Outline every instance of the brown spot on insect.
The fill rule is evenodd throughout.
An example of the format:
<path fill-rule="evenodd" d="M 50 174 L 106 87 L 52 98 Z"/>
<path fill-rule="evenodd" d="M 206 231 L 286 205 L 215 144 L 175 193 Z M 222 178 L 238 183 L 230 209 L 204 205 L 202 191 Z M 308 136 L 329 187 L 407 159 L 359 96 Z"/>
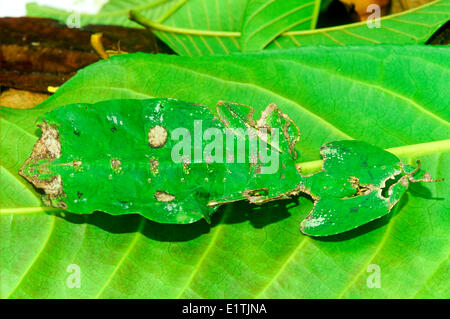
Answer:
<path fill-rule="evenodd" d="M 153 148 L 160 148 L 164 146 L 167 140 L 168 136 L 167 130 L 164 127 L 157 125 L 155 126 L 149 130 L 148 134 L 148 138 L 149 146 Z"/>
<path fill-rule="evenodd" d="M 268 195 L 268 188 L 259 188 L 261 189 L 245 190 L 243 193 L 244 196 L 264 196 Z"/>
<path fill-rule="evenodd" d="M 175 200 L 175 196 L 164 191 L 156 191 L 154 194 L 155 199 L 160 202 L 170 202 L 174 200 Z"/>
<path fill-rule="evenodd" d="M 122 164 L 120 160 L 116 158 L 112 158 L 110 162 L 110 165 L 112 169 L 115 173 L 120 173 L 122 169 L 121 164 Z"/>
<path fill-rule="evenodd" d="M 150 166 L 150 171 L 154 174 L 158 174 L 159 170 L 158 169 L 159 164 L 158 160 L 154 159 L 156 158 L 152 158 L 149 160 Z"/>
<path fill-rule="evenodd" d="M 82 162 L 79 160 L 74 160 L 72 163 L 73 167 L 75 171 L 80 171 L 83 169 L 81 168 Z"/>
<path fill-rule="evenodd" d="M 266 108 L 261 114 L 261 118 L 257 122 L 257 128 L 264 128 L 268 129 L 272 131 L 271 127 L 268 122 L 270 122 L 270 117 L 272 113 L 277 113 L 285 122 L 282 131 L 284 137 L 288 143 L 289 147 L 289 152 L 294 160 L 297 158 L 297 154 L 294 148 L 296 144 L 300 138 L 300 131 L 298 127 L 292 119 L 290 118 L 288 114 L 282 112 L 276 103 L 270 103 Z M 294 133 L 292 137 L 288 129 L 292 130 L 292 126 Z"/>
<path fill-rule="evenodd" d="M 39 183 L 41 187 L 37 186 L 40 188 L 44 189 L 45 193 L 51 197 L 51 198 L 55 198 L 61 196 L 62 193 L 63 195 L 63 189 L 61 176 L 58 175 L 49 180 L 39 180 L 38 184 Z"/>
<path fill-rule="evenodd" d="M 77 167 L 81 166 L 82 162 L 79 160 L 74 160 L 72 163 L 73 167 Z"/>
<path fill-rule="evenodd" d="M 41 123 L 43 124 L 38 125 L 42 132 L 41 136 L 34 146 L 30 157 L 26 161 L 20 169 L 19 174 L 34 184 L 38 187 L 34 180 L 29 176 L 29 171 L 33 164 L 36 164 L 39 160 L 43 159 L 54 160 L 61 156 L 61 145 L 59 139 L 59 133 L 55 125 L 50 125 L 45 122 Z"/>
<path fill-rule="evenodd" d="M 358 189 L 359 185 L 359 180 L 358 178 L 354 176 L 350 176 L 349 179 L 349 183 L 350 181 L 351 186 L 357 189 Z"/>
<path fill-rule="evenodd" d="M 364 195 L 368 194 L 373 191 L 376 187 L 372 184 L 365 185 L 361 185 L 360 182 L 359 178 L 358 178 L 354 176 L 350 176 L 349 179 L 349 181 L 352 187 L 353 187 L 356 189 L 356 193 L 352 196 L 357 196 Z"/>
<path fill-rule="evenodd" d="M 278 106 L 274 103 L 272 103 L 268 105 L 267 104 L 266 108 L 262 111 L 261 116 L 259 120 L 257 120 L 257 126 L 261 128 L 266 127 L 266 128 L 270 128 L 270 126 L 267 122 L 268 119 L 270 114 L 276 111 L 278 111 Z"/>
<path fill-rule="evenodd" d="M 409 186 L 409 182 L 408 178 L 401 178 L 400 181 L 401 185 L 405 186 L 403 187 L 407 187 Z"/>
<path fill-rule="evenodd" d="M 62 198 L 67 197 L 63 189 L 62 181 L 61 176 L 57 175 L 49 179 L 39 179 L 39 176 L 26 178 L 31 182 L 38 188 L 43 189 L 46 195 L 42 198 L 45 205 L 50 206 L 55 206 L 55 202 L 53 201 Z M 56 203 L 56 207 L 67 209 L 63 207 L 60 207 L 58 203 Z"/>
<path fill-rule="evenodd" d="M 52 166 L 72 166 L 76 171 L 81 170 L 82 161 L 78 160 L 73 160 L 75 161 L 65 163 L 55 164 Z"/>
<path fill-rule="evenodd" d="M 63 209 L 67 209 L 68 207 L 68 206 L 64 201 L 60 201 L 57 203 L 57 207 Z"/>
<path fill-rule="evenodd" d="M 183 171 L 185 174 L 189 174 L 190 168 L 189 166 L 191 162 L 190 159 L 185 157 L 182 161 L 183 165 Z"/>
<path fill-rule="evenodd" d="M 61 153 L 61 145 L 59 139 L 59 133 L 55 126 L 49 125 L 45 123 L 39 126 L 42 130 L 42 134 L 40 139 L 41 143 L 39 146 L 38 142 L 35 146 L 41 147 L 40 151 L 45 154 L 46 153 L 49 159 L 55 159 L 60 157 Z"/>
<path fill-rule="evenodd" d="M 246 190 L 243 194 L 243 195 L 247 196 L 247 200 L 252 204 L 261 205 L 265 203 L 281 199 L 288 199 L 299 194 L 304 189 L 300 187 L 296 187 L 296 188 L 288 191 L 284 193 L 279 194 L 273 197 L 268 196 L 268 189 L 266 188 L 259 189 L 253 190 Z"/>

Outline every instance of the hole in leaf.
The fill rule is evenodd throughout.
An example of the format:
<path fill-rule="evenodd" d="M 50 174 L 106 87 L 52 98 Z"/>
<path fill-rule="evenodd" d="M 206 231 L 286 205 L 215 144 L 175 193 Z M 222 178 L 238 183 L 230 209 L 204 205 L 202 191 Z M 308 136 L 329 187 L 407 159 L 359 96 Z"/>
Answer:
<path fill-rule="evenodd" d="M 385 198 L 388 198 L 389 196 L 389 192 L 390 188 L 398 182 L 402 176 L 402 174 L 399 174 L 395 176 L 390 178 L 385 181 L 385 185 L 381 190 L 381 196 Z"/>

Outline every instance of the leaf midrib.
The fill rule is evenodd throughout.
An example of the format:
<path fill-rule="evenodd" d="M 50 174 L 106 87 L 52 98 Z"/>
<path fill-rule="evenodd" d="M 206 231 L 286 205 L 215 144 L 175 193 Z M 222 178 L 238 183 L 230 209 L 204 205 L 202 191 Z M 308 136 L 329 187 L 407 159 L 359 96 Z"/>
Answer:
<path fill-rule="evenodd" d="M 386 149 L 388 151 L 399 157 L 417 156 L 416 154 L 424 155 L 437 153 L 450 152 L 450 139 L 445 140 L 435 141 L 425 143 L 413 144 L 390 148 Z M 310 170 L 320 169 L 323 162 L 322 160 L 315 160 L 317 161 L 312 161 L 297 163 L 296 165 L 300 167 L 307 167 L 308 172 Z M 0 208 L 0 214 L 19 214 L 22 208 L 4 209 Z M 50 207 L 34 206 L 36 207 L 26 207 L 31 210 L 35 209 L 37 213 L 42 213 L 46 211 L 53 210 L 60 210 L 58 209 L 53 209 Z M 13 178 L 14 178 L 21 183 L 20 178 L 5 167 L 1 166 L 11 174 Z"/>
<path fill-rule="evenodd" d="M 56 217 L 55 215 L 51 215 L 52 220 L 50 228 L 47 236 L 40 248 L 39 250 L 33 258 L 31 262 L 22 275 L 15 286 L 14 287 L 6 297 L 6 299 L 12 298 L 11 297 L 20 286 L 22 282 L 34 265 L 39 258 L 40 256 L 47 246 L 48 243 L 54 232 L 56 221 Z"/>
<path fill-rule="evenodd" d="M 427 286 L 429 281 L 431 280 L 438 271 L 441 265 L 445 262 L 450 258 L 450 249 L 447 253 L 447 256 L 437 265 L 432 273 L 428 276 L 423 285 L 421 288 L 423 288 Z M 410 298 L 415 299 L 419 296 L 420 292 L 421 294 L 421 289 L 419 289 L 415 295 Z"/>

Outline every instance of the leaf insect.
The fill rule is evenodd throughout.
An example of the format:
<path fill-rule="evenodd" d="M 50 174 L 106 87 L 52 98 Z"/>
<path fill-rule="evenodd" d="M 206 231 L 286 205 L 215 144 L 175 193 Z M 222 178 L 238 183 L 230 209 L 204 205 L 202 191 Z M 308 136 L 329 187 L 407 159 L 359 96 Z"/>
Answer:
<path fill-rule="evenodd" d="M 19 173 L 36 187 L 44 191 L 43 201 L 48 205 L 81 214 L 102 211 L 115 215 L 137 213 L 157 223 L 188 224 L 204 218 L 209 222 L 212 214 L 223 204 L 244 200 L 257 205 L 277 200 L 288 199 L 306 192 L 314 201 L 313 209 L 301 224 L 301 232 L 312 236 L 329 236 L 350 230 L 388 214 L 407 189 L 410 183 L 434 181 L 428 173 L 403 163 L 393 154 L 361 141 L 337 141 L 323 145 L 320 152 L 324 160 L 322 171 L 304 177 L 297 169 L 295 163 L 297 156 L 295 146 L 300 138 L 300 130 L 293 120 L 275 104 L 268 105 L 257 120 L 252 107 L 235 103 L 220 101 L 214 109 L 201 105 L 165 98 L 142 100 L 112 100 L 91 104 L 81 103 L 62 106 L 41 116 L 37 122 L 41 135 Z"/>

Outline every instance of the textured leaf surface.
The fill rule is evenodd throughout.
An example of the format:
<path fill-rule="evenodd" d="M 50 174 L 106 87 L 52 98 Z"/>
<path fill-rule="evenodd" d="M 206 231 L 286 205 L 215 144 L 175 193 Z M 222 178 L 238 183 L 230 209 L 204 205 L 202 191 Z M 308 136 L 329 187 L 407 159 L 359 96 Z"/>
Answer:
<path fill-rule="evenodd" d="M 450 0 L 437 0 L 419 7 L 393 15 L 385 16 L 380 19 L 380 28 L 369 28 L 366 22 L 367 21 L 334 27 L 311 30 L 297 30 L 298 26 L 294 26 L 291 31 L 282 32 L 279 36 L 267 45 L 266 49 L 292 48 L 304 45 L 334 45 L 401 44 L 421 44 L 426 42 L 431 35 L 450 19 Z M 246 30 L 245 40 L 240 38 L 242 33 L 240 28 L 218 32 L 217 29 L 201 28 L 197 25 L 183 23 L 183 16 L 194 16 L 193 21 L 204 21 L 195 16 L 199 10 L 187 13 L 187 7 L 183 5 L 174 15 L 177 22 L 168 27 L 166 21 L 162 24 L 153 22 L 141 13 L 137 13 L 142 23 L 158 31 L 156 34 L 176 52 L 181 55 L 190 55 L 227 54 L 231 52 L 246 50 L 238 44 L 246 42 L 250 30 Z M 255 39 L 257 44 L 266 43 L 259 39 Z M 316 14 L 312 12 L 313 20 Z M 221 42 L 219 47 L 216 42 Z M 306 13 L 306 8 L 302 12 Z M 267 32 L 262 33 L 267 36 Z"/>
<path fill-rule="evenodd" d="M 190 0 L 182 2 L 181 6 L 176 6 L 177 10 L 170 10 L 157 21 L 153 20 L 140 11 L 133 11 L 144 24 L 154 30 L 156 35 L 176 52 L 181 55 L 196 56 L 218 54 L 229 54 L 232 52 L 239 52 L 241 48 L 239 41 L 241 27 L 247 2 L 247 0 L 214 1 L 196 0 Z"/>
<path fill-rule="evenodd" d="M 268 47 L 272 49 L 281 48 L 290 48 L 294 46 L 311 45 L 357 45 L 378 44 L 382 43 L 387 44 L 421 44 L 426 42 L 432 34 L 450 19 L 450 0 L 438 0 L 410 10 L 395 14 L 385 16 L 380 19 L 380 27 L 369 28 L 366 21 L 345 25 L 314 30 L 285 32 L 282 36 L 273 41 Z"/>
<path fill-rule="evenodd" d="M 109 24 L 135 27 L 140 25 L 128 19 L 130 10 L 135 11 L 159 27 L 153 30 L 168 28 L 166 32 L 155 32 L 161 39 L 178 53 L 184 55 L 206 55 L 216 53 L 227 54 L 231 52 L 240 50 L 239 37 L 239 31 L 241 26 L 247 0 L 212 1 L 208 0 L 155 0 L 151 1 L 143 0 L 133 0 L 132 2 L 123 0 L 111 0 L 95 15 L 84 14 L 80 16 L 81 25 L 94 24 Z M 40 6 L 33 3 L 27 5 L 27 16 L 51 17 L 64 23 L 71 14 L 67 11 L 55 9 L 47 6 Z M 193 33 L 189 30 L 197 30 Z M 213 31 L 212 35 L 208 31 Z M 176 31 L 181 28 L 180 32 Z"/>
<path fill-rule="evenodd" d="M 243 24 L 241 31 L 241 43 L 242 51 L 257 51 L 261 50 L 276 37 L 283 32 L 295 27 L 297 30 L 314 29 L 317 21 L 318 14 L 320 7 L 320 1 L 308 0 L 295 1 L 275 0 L 249 0 L 245 12 Z"/>
<path fill-rule="evenodd" d="M 199 297 L 335 298 L 340 297 L 427 297 L 448 298 L 450 220 L 448 215 L 449 153 L 422 145 L 399 157 L 410 164 L 418 158 L 433 176 L 446 178 L 445 182 L 413 185 L 392 215 L 345 235 L 325 240 L 315 240 L 301 234 L 298 225 L 313 206 L 308 199 L 301 197 L 295 202 L 271 204 L 258 209 L 243 203 L 225 206 L 213 219 L 211 228 L 204 222 L 187 225 L 163 225 L 150 222 L 136 215 L 114 216 L 98 213 L 82 216 L 50 211 L 43 207 L 33 187 L 16 174 L 37 139 L 35 121 L 39 115 L 60 105 L 78 102 L 94 103 L 102 99 L 125 98 L 172 97 L 209 105 L 221 100 L 236 101 L 262 109 L 271 102 L 279 103 L 300 127 L 302 138 L 297 148 L 301 162 L 319 159 L 319 147 L 326 142 L 354 138 L 385 148 L 449 139 L 449 52 L 447 48 L 375 46 L 377 47 L 309 48 L 243 56 L 207 57 L 189 60 L 183 57 L 139 54 L 113 57 L 82 70 L 39 107 L 31 110 L 1 109 L 1 216 L 1 297 L 146 297 L 150 298 Z M 367 266 L 378 264 L 381 270 L 381 289 L 367 288 Z M 81 288 L 67 288 L 70 264 L 79 265 L 81 272 Z"/>
<path fill-rule="evenodd" d="M 284 5 L 277 8 L 276 12 L 254 9 L 250 15 L 245 13 L 247 0 L 212 1 L 198 0 L 163 0 L 140 6 L 143 0 L 135 0 L 137 4 L 132 6 L 121 0 L 113 0 L 110 7 L 126 7 L 133 10 L 135 16 L 139 21 L 152 29 L 158 37 L 180 55 L 195 56 L 232 53 L 250 49 L 264 48 L 267 43 L 266 49 L 291 48 L 306 45 L 340 45 L 393 44 L 421 44 L 426 42 L 432 34 L 450 19 L 450 0 L 437 0 L 416 8 L 380 18 L 381 28 L 369 28 L 365 21 L 341 26 L 311 30 L 298 30 L 301 26 L 293 26 L 291 31 L 283 31 L 289 23 L 291 16 L 283 8 L 289 1 L 278 1 Z M 81 16 L 82 25 L 86 23 L 103 23 L 136 26 L 135 22 L 125 22 L 122 12 L 116 17 L 102 11 L 97 15 L 87 17 Z M 54 18 L 65 22 L 69 14 L 51 8 L 28 5 L 28 15 Z M 307 6 L 296 12 L 306 19 L 309 15 L 313 23 L 318 13 L 310 10 L 313 6 Z M 268 15 L 273 15 L 271 24 L 260 22 Z M 273 40 L 273 35 L 282 34 Z M 248 45 L 249 37 L 254 37 Z M 271 4 L 271 0 L 264 3 Z M 249 21 L 248 25 L 243 23 Z"/>

